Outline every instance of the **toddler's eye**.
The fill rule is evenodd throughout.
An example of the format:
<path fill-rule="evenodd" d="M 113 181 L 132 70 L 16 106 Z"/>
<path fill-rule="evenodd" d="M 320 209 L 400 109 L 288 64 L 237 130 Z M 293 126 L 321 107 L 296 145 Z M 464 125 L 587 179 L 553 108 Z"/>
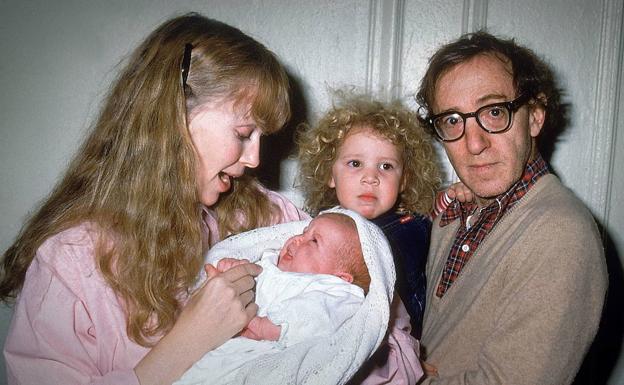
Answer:
<path fill-rule="evenodd" d="M 391 170 L 395 167 L 392 164 L 388 163 L 383 163 L 380 165 L 380 169 L 383 170 Z"/>
<path fill-rule="evenodd" d="M 347 164 L 348 165 L 351 167 L 352 167 L 356 168 L 361 166 L 361 162 L 357 160 L 350 160 L 352 161 L 348 161 Z"/>

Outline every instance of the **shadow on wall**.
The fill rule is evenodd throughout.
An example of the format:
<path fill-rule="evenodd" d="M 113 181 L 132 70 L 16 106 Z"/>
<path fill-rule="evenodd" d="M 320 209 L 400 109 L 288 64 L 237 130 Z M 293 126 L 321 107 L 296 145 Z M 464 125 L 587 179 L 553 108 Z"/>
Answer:
<path fill-rule="evenodd" d="M 624 338 L 624 298 L 619 294 L 624 292 L 624 277 L 622 263 L 622 252 L 618 251 L 608 230 L 599 221 L 595 219 L 602 235 L 609 278 L 608 290 L 599 329 L 596 337 L 572 385 L 607 385 L 609 380 L 615 369 L 622 349 Z M 538 148 L 545 160 L 550 164 L 553 153 L 570 123 L 571 104 L 565 101 L 565 92 L 560 88 L 556 87 L 556 91 L 548 101 L 549 105 L 547 121 L 538 138 Z M 555 86 L 561 84 L 556 73 L 552 73 Z"/>
<path fill-rule="evenodd" d="M 307 104 L 304 98 L 300 81 L 289 73 L 289 77 L 291 90 L 290 96 L 291 100 L 291 119 L 281 131 L 263 138 L 261 143 L 260 158 L 260 164 L 258 168 L 249 171 L 250 174 L 256 177 L 267 187 L 272 190 L 280 190 L 280 164 L 291 155 L 296 153 L 296 147 L 294 140 L 297 126 L 302 123 L 308 120 Z"/>
<path fill-rule="evenodd" d="M 572 106 L 569 102 L 565 101 L 567 98 L 564 90 L 556 85 L 561 84 L 559 75 L 553 71 L 552 75 L 553 77 L 554 91 L 547 101 L 547 113 L 546 120 L 542 129 L 537 139 L 537 145 L 541 155 L 550 164 L 554 152 L 558 144 L 562 139 L 564 133 L 570 126 L 570 114 Z"/>
<path fill-rule="evenodd" d="M 624 275 L 621 260 L 622 254 L 617 249 L 608 231 L 600 224 L 599 225 L 604 235 L 604 241 L 606 259 L 609 277 L 609 283 L 607 295 L 599 330 L 595 339 L 577 375 L 573 385 L 606 385 L 614 370 L 621 352 L 624 338 L 624 297 L 620 294 L 624 292 Z"/>

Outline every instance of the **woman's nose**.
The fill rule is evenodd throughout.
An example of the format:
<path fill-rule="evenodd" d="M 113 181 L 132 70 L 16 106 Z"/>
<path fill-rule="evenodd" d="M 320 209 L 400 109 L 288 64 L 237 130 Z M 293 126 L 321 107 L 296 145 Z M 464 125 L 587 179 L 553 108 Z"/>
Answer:
<path fill-rule="evenodd" d="M 259 164 L 260 136 L 252 138 L 245 146 L 241 155 L 240 161 L 245 167 L 250 168 L 257 168 Z"/>

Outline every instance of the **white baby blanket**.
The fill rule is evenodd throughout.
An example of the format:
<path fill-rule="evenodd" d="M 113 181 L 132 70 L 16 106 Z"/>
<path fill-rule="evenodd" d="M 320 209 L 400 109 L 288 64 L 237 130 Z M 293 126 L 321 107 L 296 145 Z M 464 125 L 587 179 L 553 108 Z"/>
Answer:
<path fill-rule="evenodd" d="M 374 352 L 383 340 L 387 329 L 389 317 L 389 304 L 391 303 L 395 279 L 395 273 L 392 255 L 386 238 L 378 227 L 353 211 L 336 207 L 326 211 L 340 213 L 350 216 L 356 223 L 362 247 L 363 255 L 371 277 L 369 292 L 358 311 L 334 333 L 320 338 L 314 338 L 303 341 L 277 352 L 273 352 L 246 363 L 237 370 L 231 384 L 265 385 L 284 384 L 301 384 L 318 385 L 345 384 Z M 257 229 L 231 237 L 215 245 L 210 251 L 206 262 L 214 264 L 219 260 L 226 257 L 251 260 L 255 262 L 260 258 L 262 251 L 268 248 L 279 249 L 289 237 L 302 232 L 311 220 L 303 220 Z M 208 377 L 206 383 L 211 383 Z"/>

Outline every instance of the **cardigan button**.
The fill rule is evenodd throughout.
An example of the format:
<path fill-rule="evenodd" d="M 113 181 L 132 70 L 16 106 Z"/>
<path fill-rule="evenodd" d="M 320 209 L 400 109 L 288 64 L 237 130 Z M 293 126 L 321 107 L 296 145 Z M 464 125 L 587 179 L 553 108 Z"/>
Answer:
<path fill-rule="evenodd" d="M 461 248 L 463 252 L 468 252 L 470 249 L 469 245 L 465 244 L 461 246 Z"/>

